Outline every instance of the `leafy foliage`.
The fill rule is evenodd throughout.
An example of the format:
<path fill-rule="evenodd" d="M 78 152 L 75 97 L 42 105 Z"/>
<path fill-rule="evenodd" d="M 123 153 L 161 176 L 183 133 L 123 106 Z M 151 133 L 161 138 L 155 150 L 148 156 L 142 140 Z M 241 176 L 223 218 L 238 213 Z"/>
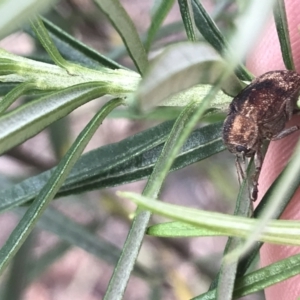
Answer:
<path fill-rule="evenodd" d="M 299 184 L 299 155 L 295 155 L 291 163 L 267 193 L 253 216 L 259 220 L 248 218 L 249 212 L 248 192 L 245 182 L 240 190 L 234 217 L 226 214 L 187 208 L 181 198 L 181 207 L 157 201 L 169 173 L 201 161 L 199 169 L 215 178 L 221 192 L 220 199 L 225 200 L 230 191 L 227 173 L 223 177 L 218 164 L 208 158 L 221 152 L 225 149 L 221 139 L 222 121 L 226 107 L 231 100 L 246 84 L 243 80 L 251 80 L 251 75 L 240 61 L 235 61 L 231 41 L 234 31 L 226 35 L 218 25 L 228 21 L 225 16 L 240 4 L 228 0 L 228 10 L 220 6 L 211 15 L 200 2 L 192 0 L 164 1 L 154 1 L 149 27 L 141 34 L 120 0 L 95 0 L 97 18 L 104 15 L 120 35 L 124 45 L 106 56 L 81 42 L 46 17 L 28 13 L 31 1 L 23 0 L 19 10 L 14 13 L 1 3 L 0 14 L 7 13 L 7 19 L 0 20 L 0 35 L 4 37 L 16 28 L 12 26 L 21 14 L 25 29 L 43 47 L 43 58 L 37 55 L 30 58 L 17 55 L 0 49 L 0 91 L 3 97 L 0 101 L 0 151 L 2 155 L 13 152 L 16 146 L 25 142 L 47 128 L 54 128 L 56 122 L 65 117 L 79 107 L 99 98 L 105 103 L 64 153 L 58 164 L 47 171 L 12 184 L 11 178 L 1 180 L 0 211 L 13 211 L 22 216 L 19 222 L 0 251 L 0 272 L 3 272 L 36 226 L 52 232 L 62 239 L 91 253 L 115 268 L 103 299 L 122 299 L 132 272 L 156 289 L 163 288 L 167 268 L 159 271 L 146 268 L 136 261 L 146 234 L 164 237 L 194 237 L 223 235 L 231 237 L 224 252 L 222 266 L 207 294 L 188 296 L 197 299 L 229 299 L 250 294 L 299 273 L 299 257 L 295 256 L 256 271 L 250 269 L 263 242 L 299 245 L 299 225 L 288 221 L 271 221 L 261 235 L 253 236 L 254 229 L 268 222 L 270 218 L 278 218 Z M 68 196 L 72 198 L 72 205 L 79 193 L 81 201 L 85 192 L 93 190 L 112 195 L 107 188 L 116 187 L 142 179 L 147 181 L 142 195 L 126 192 L 118 194 L 133 200 L 138 204 L 125 244 L 121 249 L 80 225 L 51 207 L 45 210 L 52 200 Z M 144 121 L 161 109 L 164 121 L 114 143 L 107 144 L 81 156 L 84 149 L 102 122 L 108 118 L 116 116 L 115 108 L 124 105 L 118 112 L 123 116 L 132 116 Z M 283 1 L 276 1 L 275 17 L 283 55 L 287 68 L 293 68 Z M 63 243 L 40 259 L 35 266 L 31 265 L 32 273 L 28 275 L 29 281 L 69 249 L 68 245 Z M 250 237 L 248 244 L 252 245 L 253 241 L 260 240 L 240 262 L 232 253 L 241 254 L 242 240 Z M 239 17 L 239 11 L 250 9 L 247 18 L 263 23 L 263 16 L 258 20 L 254 10 L 263 3 L 254 2 L 237 11 L 235 17 Z M 147 229 L 151 215 L 151 211 L 177 221 L 157 224 Z M 164 26 L 164 21 L 175 7 L 180 11 L 180 22 Z M 125 55 L 125 48 L 132 63 L 113 60 L 109 57 Z M 120 219 L 123 205 L 108 199 Z M 261 213 L 261 208 L 272 200 L 279 204 L 269 209 L 270 213 Z M 178 33 L 176 43 L 169 44 L 164 39 L 171 32 Z M 47 1 L 39 8 L 38 1 L 34 1 L 34 11 L 43 11 L 52 1 Z M 148 55 L 158 49 L 163 52 L 150 61 Z M 246 54 L 237 48 L 235 53 L 238 58 Z M 176 120 L 167 121 L 173 114 L 175 108 L 177 116 Z M 247 36 L 251 28 L 246 27 L 242 35 Z M 24 97 L 29 101 L 20 104 L 17 100 Z M 14 276 L 12 272 L 9 281 L 11 287 Z M 105 208 L 105 196 L 100 202 Z M 162 240 L 166 248 L 171 246 Z M 11 295 L 9 289 L 3 294 Z M 225 17 L 218 23 L 221 14 Z M 65 141 L 60 141 L 62 150 Z M 15 2 L 7 0 L 9 6 Z"/>

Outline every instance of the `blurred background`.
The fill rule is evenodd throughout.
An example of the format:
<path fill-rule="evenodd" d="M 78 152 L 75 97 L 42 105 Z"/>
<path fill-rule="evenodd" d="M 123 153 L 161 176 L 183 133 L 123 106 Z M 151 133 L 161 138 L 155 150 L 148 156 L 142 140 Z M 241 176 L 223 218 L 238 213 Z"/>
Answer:
<path fill-rule="evenodd" d="M 104 259 L 102 260 L 85 250 L 73 246 L 48 231 L 46 225 L 40 224 L 16 257 L 15 262 L 1 278 L 2 295 L 6 295 L 7 299 L 42 300 L 91 300 L 102 299 L 114 267 Z M 139 263 L 149 270 L 149 276 L 132 276 L 124 297 L 125 300 L 151 299 L 180 300 L 187 299 L 206 291 L 218 270 L 226 238 L 218 237 L 179 239 L 162 239 L 146 236 L 139 258 Z M 226 151 L 203 161 L 172 173 L 168 177 L 160 197 L 169 202 L 202 209 L 229 213 L 233 212 L 238 189 L 238 185 L 233 156 Z M 51 168 L 57 163 L 82 129 L 106 100 L 105 98 L 85 104 L 38 135 L 0 157 L 0 186 L 3 188 Z M 128 201 L 118 199 L 114 193 L 118 190 L 142 191 L 146 181 L 140 181 L 110 189 L 100 190 L 54 200 L 50 208 L 67 216 L 73 221 L 82 225 L 98 235 L 101 239 L 109 242 L 121 249 L 126 238 L 135 206 Z M 134 66 L 123 45 L 122 40 L 106 18 L 91 0 L 63 0 L 44 16 L 81 41 L 105 55 L 133 70 Z M 153 116 L 146 120 L 137 120 L 132 116 L 128 117 L 120 110 L 111 115 L 103 124 L 92 139 L 84 152 L 118 141 L 176 116 L 178 112 Z M 173 7 L 158 33 L 150 53 L 150 58 L 154 57 L 169 44 L 187 40 L 176 0 Z M 225 36 L 229 36 L 235 27 L 235 21 L 239 13 L 239 1 L 201 0 Z M 16 54 L 32 57 L 42 57 L 46 55 L 40 46 L 27 33 L 19 31 L 9 36 L 0 42 L 1 47 Z M 119 0 L 132 19 L 142 38 L 149 27 L 153 2 L 149 0 Z M 19 213 L 8 212 L 0 216 L 0 243 L 3 244 L 19 219 Z M 14 287 L 7 287 L 10 276 L 14 276 Z M 163 221 L 161 217 L 153 216 L 152 223 Z M 263 299 L 261 293 L 246 299 Z M 152 275 L 157 273 L 163 275 L 154 280 Z M 23 98 L 18 101 L 27 101 L 31 99 Z"/>

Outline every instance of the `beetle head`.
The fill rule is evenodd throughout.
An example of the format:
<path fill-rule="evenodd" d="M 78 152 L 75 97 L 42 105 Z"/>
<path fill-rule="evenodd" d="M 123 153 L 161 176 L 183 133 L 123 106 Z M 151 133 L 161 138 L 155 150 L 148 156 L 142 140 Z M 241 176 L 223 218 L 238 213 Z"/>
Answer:
<path fill-rule="evenodd" d="M 223 140 L 229 151 L 239 156 L 240 155 L 244 157 L 252 157 L 255 153 L 260 145 L 258 126 L 251 119 L 244 116 L 240 114 L 229 114 L 224 122 L 223 131 Z"/>

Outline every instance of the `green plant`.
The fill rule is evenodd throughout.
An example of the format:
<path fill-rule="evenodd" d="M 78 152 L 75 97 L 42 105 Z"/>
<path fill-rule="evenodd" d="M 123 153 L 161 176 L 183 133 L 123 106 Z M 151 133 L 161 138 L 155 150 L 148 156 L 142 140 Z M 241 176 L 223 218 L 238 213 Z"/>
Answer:
<path fill-rule="evenodd" d="M 3 97 L 0 103 L 0 150 L 2 154 L 30 138 L 82 105 L 96 98 L 108 95 L 113 97 L 93 117 L 55 168 L 15 184 L 0 191 L 0 212 L 17 208 L 22 217 L 0 252 L 0 272 L 4 271 L 39 220 L 42 225 L 70 243 L 83 248 L 116 267 L 105 295 L 104 299 L 121 299 L 132 271 L 147 280 L 154 290 L 158 289 L 164 275 L 150 271 L 135 263 L 146 231 L 151 235 L 175 237 L 226 235 L 230 236 L 219 275 L 214 281 L 209 292 L 193 299 L 230 299 L 258 291 L 274 283 L 297 274 L 299 257 L 295 256 L 263 269 L 246 274 L 262 243 L 256 243 L 249 254 L 238 263 L 244 244 L 240 238 L 248 238 L 246 245 L 251 246 L 258 237 L 250 234 L 259 222 L 267 222 L 274 212 L 261 213 L 261 208 L 273 198 L 282 206 L 272 205 L 278 217 L 298 185 L 299 171 L 296 164 L 291 163 L 266 195 L 254 214 L 261 217 L 262 221 L 246 218 L 249 213 L 248 193 L 244 182 L 240 191 L 234 216 L 174 206 L 157 201 L 163 184 L 169 172 L 202 160 L 225 150 L 220 134 L 223 123 L 213 119 L 225 111 L 232 98 L 252 77 L 241 62 L 247 48 L 233 51 L 244 36 L 248 38 L 246 46 L 253 42 L 249 35 L 249 29 L 238 28 L 230 44 L 198 1 L 178 0 L 185 32 L 189 40 L 168 46 L 154 61 L 148 61 L 147 54 L 158 34 L 162 32 L 162 23 L 176 1 L 157 1 L 149 28 L 144 38 L 140 38 L 130 18 L 118 0 L 95 0 L 96 4 L 108 18 L 119 33 L 137 71 L 130 70 L 84 45 L 43 17 L 31 16 L 30 29 L 25 29 L 41 43 L 54 64 L 14 55 L 4 50 L 0 50 L 0 91 Z M 115 186 L 147 178 L 147 182 L 142 196 L 126 192 L 119 194 L 134 200 L 139 206 L 134 217 L 126 242 L 121 250 L 52 209 L 45 210 L 54 198 Z M 143 119 L 158 115 L 162 108 L 165 119 L 178 115 L 175 121 L 166 121 L 114 144 L 109 144 L 80 156 L 101 122 L 120 105 L 127 107 L 120 114 L 134 118 Z M 299 245 L 298 224 L 292 222 L 271 221 L 259 239 L 265 242 Z M 282 2 L 278 0 L 276 15 L 280 39 L 287 68 L 293 67 Z M 272 1 L 266 1 L 262 9 L 260 1 L 254 1 L 240 9 L 245 23 L 254 17 L 249 12 L 260 10 L 262 17 L 255 16 L 257 27 L 261 26 L 265 12 L 271 8 Z M 178 221 L 151 226 L 148 230 L 151 211 Z M 10 105 L 23 95 L 34 97 L 31 101 L 7 112 Z M 209 122 L 197 129 L 193 129 L 201 121 Z M 7 27 L 0 28 L 3 37 L 7 32 Z M 198 41 L 199 31 L 205 43 Z M 273 189 L 281 191 L 274 198 Z M 66 246 L 62 245 L 58 252 L 64 251 Z M 300 160 L 298 154 L 293 161 Z"/>

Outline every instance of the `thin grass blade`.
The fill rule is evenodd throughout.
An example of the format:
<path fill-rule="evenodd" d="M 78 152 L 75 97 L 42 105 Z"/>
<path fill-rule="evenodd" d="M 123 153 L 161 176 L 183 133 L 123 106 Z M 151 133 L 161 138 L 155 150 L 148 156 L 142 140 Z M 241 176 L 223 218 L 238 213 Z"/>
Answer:
<path fill-rule="evenodd" d="M 144 47 L 140 39 L 137 31 L 132 21 L 127 13 L 123 7 L 118 0 L 94 0 L 95 2 L 106 15 L 109 19 L 115 28 L 119 33 L 125 45 L 130 56 L 141 75 L 145 73 L 148 63 L 147 55 Z"/>
<path fill-rule="evenodd" d="M 194 19 L 192 13 L 191 1 L 189 0 L 178 0 L 181 16 L 185 29 L 187 36 L 189 41 L 194 42 L 197 40 L 195 32 L 195 28 Z"/>
<path fill-rule="evenodd" d="M 151 24 L 146 34 L 146 39 L 144 45 L 146 51 L 149 52 L 152 43 L 158 30 L 159 30 L 164 20 L 173 6 L 175 0 L 170 0 L 166 1 L 162 0 L 156 1 L 158 0 L 155 1 L 159 3 L 157 4 L 156 2 L 153 8 L 154 12 L 152 14 L 151 20 Z"/>
<path fill-rule="evenodd" d="M 285 66 L 288 70 L 294 70 L 295 68 L 293 58 L 290 41 L 288 26 L 286 13 L 284 0 L 276 0 L 273 12 L 278 36 L 281 48 L 281 51 L 283 59 Z"/>

